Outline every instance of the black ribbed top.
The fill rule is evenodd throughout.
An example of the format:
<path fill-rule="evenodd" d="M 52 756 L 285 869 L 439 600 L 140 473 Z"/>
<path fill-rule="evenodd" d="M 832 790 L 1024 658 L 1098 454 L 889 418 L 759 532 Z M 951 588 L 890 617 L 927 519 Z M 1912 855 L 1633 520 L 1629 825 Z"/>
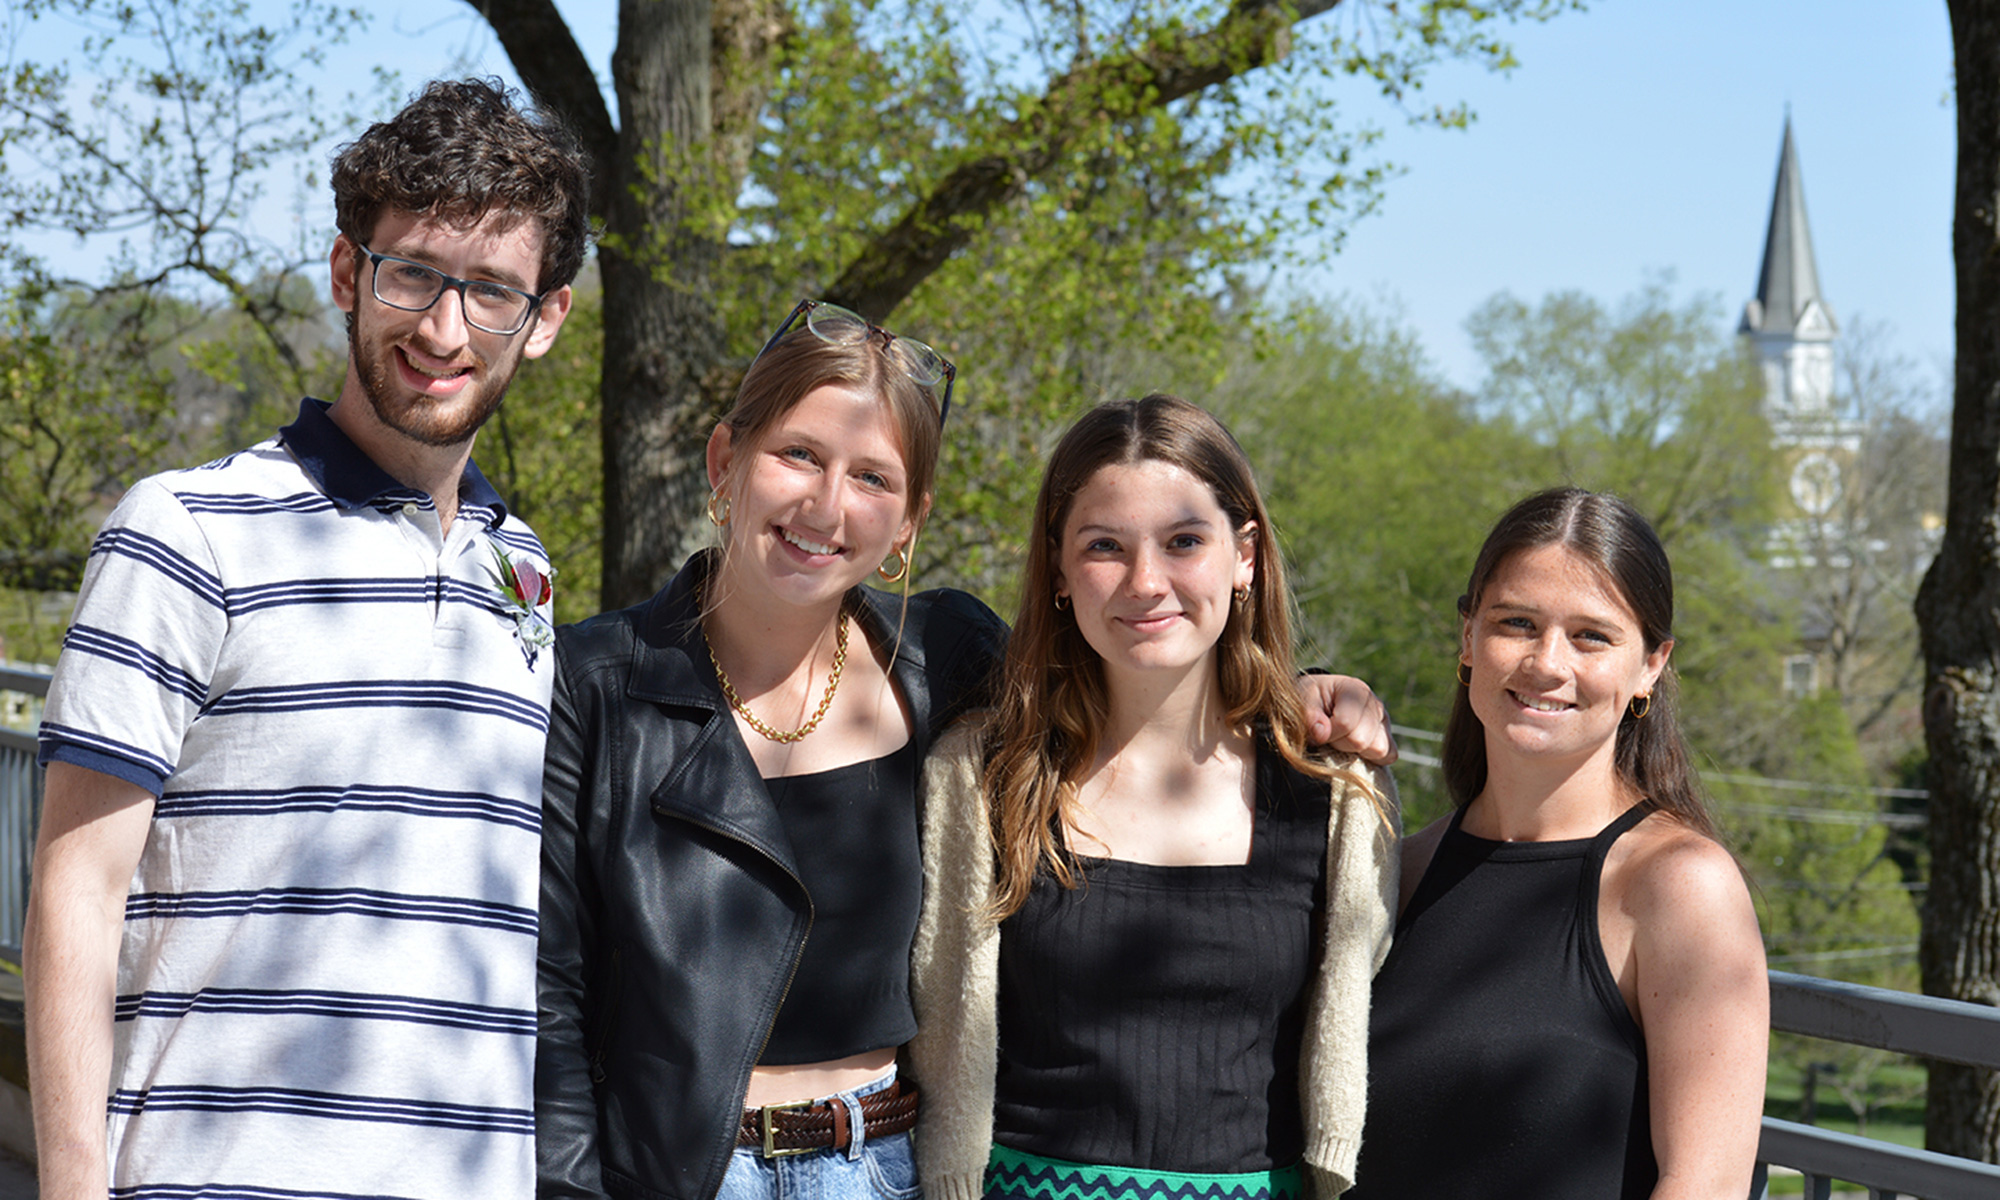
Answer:
<path fill-rule="evenodd" d="M 915 739 L 888 756 L 821 772 L 765 779 L 794 849 L 795 860 L 813 905 L 813 921 L 794 976 L 759 1062 L 771 1065 L 817 1063 L 905 1043 L 917 1030 L 909 992 L 909 959 L 923 893 L 916 793 Z"/>
<path fill-rule="evenodd" d="M 1548 842 L 1495 842 L 1465 834 L 1455 815 L 1403 916 L 1372 993 L 1368 1111 L 1352 1200 L 1519 1200 L 1531 1197 L 1645 1200 L 1658 1180 L 1651 1143 L 1644 1043 L 1604 958 L 1597 922 L 1599 879 L 1609 846 L 1646 814 L 1635 807 L 1591 839 Z"/>
<path fill-rule="evenodd" d="M 995 1140 L 1014 1149 L 1070 1161 L 1203 1173 L 1243 1172 L 1290 1165 L 1303 1153 L 1298 1070 L 1307 994 L 1317 960 L 1330 800 L 1326 785 L 1293 772 L 1276 752 L 1259 748 L 1252 850 L 1247 865 L 1170 867 L 1078 856 L 1085 882 L 1072 892 L 1041 876 L 1022 910 L 1003 923 L 1000 950 L 1000 1066 L 996 1091 Z"/>

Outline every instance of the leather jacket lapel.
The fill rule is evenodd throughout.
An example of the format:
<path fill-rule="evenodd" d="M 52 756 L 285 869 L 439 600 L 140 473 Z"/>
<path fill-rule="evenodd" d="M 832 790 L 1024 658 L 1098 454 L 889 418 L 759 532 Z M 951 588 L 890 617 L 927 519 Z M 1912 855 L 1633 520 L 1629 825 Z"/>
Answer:
<path fill-rule="evenodd" d="M 797 879 L 799 874 L 790 842 L 753 758 L 735 731 L 729 710 L 715 685 L 699 623 L 696 597 L 710 561 L 708 554 L 695 557 L 654 600 L 639 624 L 626 692 L 635 700 L 656 708 L 673 730 L 658 754 L 648 752 L 641 760 L 659 766 L 659 777 L 650 789 L 649 804 L 655 813 L 701 826 L 751 846 Z"/>

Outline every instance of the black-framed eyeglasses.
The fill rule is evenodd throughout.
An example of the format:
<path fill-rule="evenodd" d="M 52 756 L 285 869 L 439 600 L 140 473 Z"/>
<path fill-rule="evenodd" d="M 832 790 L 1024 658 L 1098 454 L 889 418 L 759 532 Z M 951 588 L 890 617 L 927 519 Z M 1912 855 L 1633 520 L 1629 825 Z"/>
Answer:
<path fill-rule="evenodd" d="M 822 341 L 834 345 L 854 345 L 880 334 L 885 352 L 893 346 L 902 346 L 903 354 L 893 356 L 915 383 L 930 389 L 943 388 L 939 401 L 939 419 L 941 427 L 948 415 L 956 371 L 955 365 L 931 346 L 913 339 L 898 336 L 846 308 L 813 299 L 802 299 L 759 351 L 760 358 L 804 317 L 805 327 Z"/>
<path fill-rule="evenodd" d="M 373 279 L 372 290 L 376 300 L 399 310 L 417 312 L 429 310 L 448 289 L 458 291 L 467 323 L 476 329 L 503 337 L 518 333 L 538 310 L 544 297 L 496 282 L 460 279 L 418 262 L 375 252 L 357 241 L 354 245 L 371 261 Z"/>

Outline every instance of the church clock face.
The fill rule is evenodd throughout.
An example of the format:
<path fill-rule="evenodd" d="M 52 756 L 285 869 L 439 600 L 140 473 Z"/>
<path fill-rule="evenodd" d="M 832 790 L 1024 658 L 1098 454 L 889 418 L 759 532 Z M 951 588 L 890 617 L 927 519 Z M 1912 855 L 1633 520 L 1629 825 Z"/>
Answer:
<path fill-rule="evenodd" d="M 1822 516 L 1831 509 L 1841 496 L 1840 466 L 1825 453 L 1813 452 L 1801 457 L 1793 467 L 1789 487 L 1793 500 L 1802 511 L 1813 516 Z"/>

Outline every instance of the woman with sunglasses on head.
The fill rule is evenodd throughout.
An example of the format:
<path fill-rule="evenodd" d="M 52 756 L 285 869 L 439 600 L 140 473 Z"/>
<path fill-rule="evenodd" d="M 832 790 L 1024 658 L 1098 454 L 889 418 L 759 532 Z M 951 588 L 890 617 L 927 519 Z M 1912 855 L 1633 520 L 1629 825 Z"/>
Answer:
<path fill-rule="evenodd" d="M 1053 452 L 1035 509 L 1019 610 L 997 709 L 946 734 L 926 768 L 923 911 L 911 971 L 919 1028 L 908 1062 L 931 1104 L 916 1150 L 930 1200 L 1080 1196 L 1111 1200 L 1187 1195 L 1244 1200 L 1336 1195 L 1351 1183 L 1364 1111 L 1369 979 L 1386 949 L 1396 890 L 1396 795 L 1386 772 L 1307 753 L 1304 710 L 1293 688 L 1287 589 L 1268 518 L 1241 448 L 1209 413 L 1169 395 L 1103 405 L 1083 417 Z"/>
<path fill-rule="evenodd" d="M 913 1194 L 908 1132 L 917 1118 L 917 1095 L 895 1077 L 896 1052 L 916 1030 L 906 982 L 919 901 L 917 769 L 943 725 L 981 693 L 1008 632 L 987 607 L 960 591 L 909 592 L 908 565 L 925 514 L 955 371 L 934 350 L 811 300 L 796 308 L 746 372 L 734 409 L 709 438 L 710 515 L 723 545 L 697 555 L 649 602 L 560 630 L 545 787 L 537 1135 L 542 1197 L 631 1196 L 743 1200 L 811 1187 L 829 1199 Z M 1386 742 L 1385 722 L 1364 685 L 1314 692 L 1364 739 Z M 902 589 L 901 596 L 861 586 L 871 574 Z"/>
<path fill-rule="evenodd" d="M 1531 496 L 1503 515 L 1478 554 L 1463 598 L 1458 690 L 1444 740 L 1444 776 L 1457 811 L 1405 842 L 1402 907 L 1393 948 L 1375 983 L 1371 1031 L 1371 1096 L 1356 1196 L 1371 1200 L 1509 1200 L 1522 1196 L 1654 1200 L 1738 1200 L 1748 1192 L 1759 1137 L 1768 1026 L 1767 978 L 1761 940 L 1745 881 L 1708 818 L 1675 717 L 1671 565 L 1654 531 L 1626 502 L 1567 487 Z"/>

